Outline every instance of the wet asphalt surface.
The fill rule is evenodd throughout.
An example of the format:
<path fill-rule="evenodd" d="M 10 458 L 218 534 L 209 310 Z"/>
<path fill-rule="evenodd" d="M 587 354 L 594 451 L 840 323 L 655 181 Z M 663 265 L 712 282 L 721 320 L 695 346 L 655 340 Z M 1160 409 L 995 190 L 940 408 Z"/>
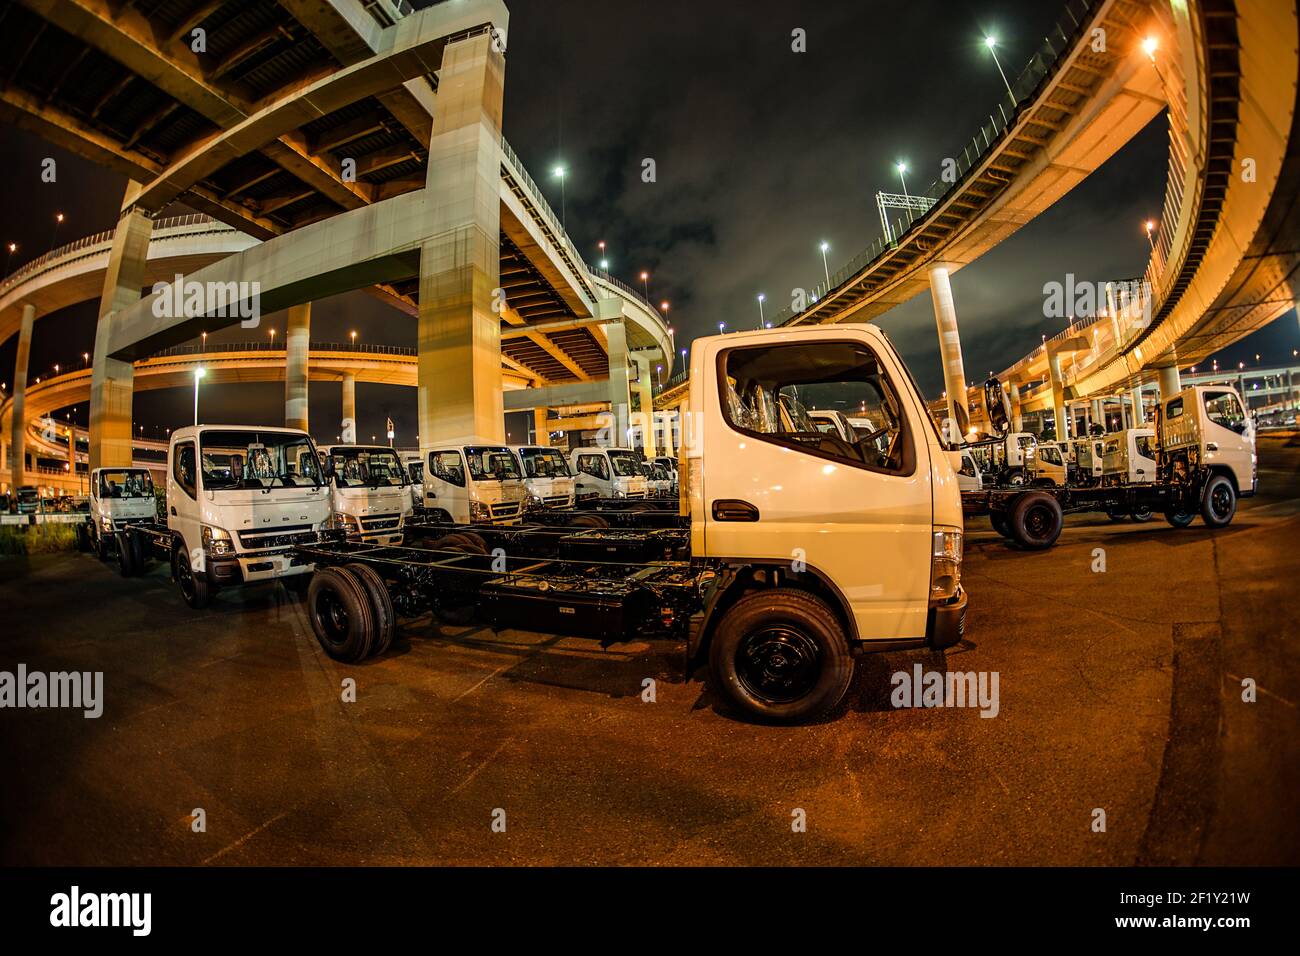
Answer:
<path fill-rule="evenodd" d="M 0 710 L 0 862 L 7 864 L 1159 864 L 1300 864 L 1300 711 L 1300 611 L 1293 594 L 1300 568 L 1300 440 L 1286 434 L 1261 439 L 1261 491 L 1222 533 L 1070 515 L 1058 546 L 1045 554 L 1012 550 L 981 520 L 968 527 L 965 583 L 971 597 L 965 642 L 947 651 L 866 656 L 841 716 L 810 727 L 772 727 L 747 723 L 721 710 L 699 679 L 683 679 L 680 645 L 614 645 L 522 632 L 450 627 L 426 617 L 403 621 L 395 649 L 360 666 L 335 664 L 317 646 L 300 601 L 275 584 L 222 592 L 208 612 L 188 611 L 160 566 L 132 581 L 86 554 L 0 559 L 0 669 L 103 671 L 105 706 L 99 720 L 56 710 Z M 977 709 L 894 709 L 889 675 L 923 668 L 999 673 L 999 714 L 983 719 Z M 656 679 L 655 702 L 641 699 L 646 677 Z M 205 811 L 206 833 L 190 827 L 195 808 Z M 356 680 L 356 702 L 341 699 L 347 678 Z M 1241 700 L 1247 678 L 1257 687 L 1255 702 Z M 796 810 L 807 831 L 793 832 Z"/>

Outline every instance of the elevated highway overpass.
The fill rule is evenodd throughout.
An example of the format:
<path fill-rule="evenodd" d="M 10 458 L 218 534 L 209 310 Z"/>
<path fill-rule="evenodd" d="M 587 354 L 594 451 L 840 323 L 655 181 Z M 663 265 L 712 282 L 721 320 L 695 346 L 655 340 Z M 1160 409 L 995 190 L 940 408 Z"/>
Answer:
<path fill-rule="evenodd" d="M 634 379 L 643 409 L 649 406 L 649 368 L 672 364 L 671 332 L 659 312 L 630 288 L 586 265 L 535 183 L 500 134 L 500 101 L 509 14 L 498 0 L 454 0 L 415 13 L 385 0 L 263 4 L 240 0 L 114 4 L 95 0 L 26 0 L 5 10 L 14 79 L 0 97 L 0 116 L 129 177 L 118 228 L 81 249 L 80 290 L 53 255 L 0 288 L 0 335 L 30 336 L 31 321 L 102 283 L 91 398 L 92 459 L 128 439 L 132 361 L 230 323 L 210 309 L 154 323 L 154 302 L 139 295 L 152 277 L 180 273 L 189 281 L 259 283 L 261 312 L 290 309 L 286 421 L 305 425 L 305 360 L 312 299 L 362 287 L 382 296 L 417 319 L 425 385 L 418 392 L 422 432 L 493 435 L 502 430 L 502 370 L 526 380 L 552 403 L 590 402 L 595 393 L 627 421 Z M 224 248 L 215 229 L 208 250 L 184 257 L 181 247 L 197 239 L 154 232 L 153 216 L 177 199 L 229 227 Z M 206 50 L 194 51 L 195 30 L 205 38 Z M 101 90 L 91 103 L 87 82 Z"/>

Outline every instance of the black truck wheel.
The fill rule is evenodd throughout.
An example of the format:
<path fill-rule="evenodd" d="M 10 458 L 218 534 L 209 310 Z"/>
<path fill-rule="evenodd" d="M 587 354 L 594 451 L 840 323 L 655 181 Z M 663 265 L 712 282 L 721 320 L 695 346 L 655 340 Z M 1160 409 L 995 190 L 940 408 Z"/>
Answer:
<path fill-rule="evenodd" d="M 132 545 L 129 531 L 115 531 L 116 548 L 118 557 L 120 575 L 124 578 L 132 577 L 139 573 L 136 560 L 136 552 Z"/>
<path fill-rule="evenodd" d="M 1002 483 L 1009 486 L 1023 486 L 1026 482 L 1026 478 L 1024 469 L 1019 467 L 1014 467 L 1006 469 L 1002 476 Z"/>
<path fill-rule="evenodd" d="M 1005 513 L 1001 512 L 991 512 L 989 516 L 992 527 L 998 534 L 1005 538 L 1011 537 L 1010 527 L 1007 522 L 1007 517 Z"/>
<path fill-rule="evenodd" d="M 1237 507 L 1237 495 L 1230 480 L 1225 475 L 1213 475 L 1205 487 L 1202 501 L 1201 516 L 1206 526 L 1212 528 L 1221 528 L 1231 523 Z"/>
<path fill-rule="evenodd" d="M 726 701 L 746 715 L 766 721 L 790 723 L 820 718 L 836 708 L 847 692 L 855 667 L 844 631 L 832 609 L 816 596 L 795 589 L 777 588 L 748 594 L 726 611 L 712 638 L 708 671 L 717 690 Z"/>
<path fill-rule="evenodd" d="M 1063 527 L 1063 513 L 1060 505 L 1054 496 L 1042 491 L 1030 491 L 1018 497 L 1010 512 L 1009 523 L 1012 539 L 1025 548 L 1031 550 L 1041 550 L 1051 547 L 1056 541 Z"/>
<path fill-rule="evenodd" d="M 328 568 L 316 572 L 312 577 L 307 600 L 308 616 L 317 639 L 327 654 L 334 659 L 347 663 L 356 663 L 368 656 L 375 636 L 375 623 L 367 590 L 359 579 L 344 568 Z"/>
<path fill-rule="evenodd" d="M 396 616 L 390 595 L 380 575 L 369 566 L 359 563 L 352 563 L 345 566 L 346 570 L 352 573 L 364 587 L 370 600 L 370 608 L 374 617 L 375 635 L 370 651 L 370 656 L 377 656 L 386 652 L 391 645 L 396 630 Z"/>
<path fill-rule="evenodd" d="M 1176 528 L 1186 528 L 1191 524 L 1196 516 L 1194 512 L 1187 513 L 1171 510 L 1167 510 L 1164 514 L 1166 521 L 1172 526 Z"/>
<path fill-rule="evenodd" d="M 97 530 L 94 536 L 93 544 L 94 550 L 99 560 L 104 561 L 108 560 L 110 553 L 110 536 L 102 532 L 102 530 Z"/>
<path fill-rule="evenodd" d="M 1107 511 L 1108 518 L 1115 522 L 1119 522 L 1127 520 L 1130 517 L 1129 512 L 1121 508 L 1112 508 Z"/>
<path fill-rule="evenodd" d="M 1135 522 L 1144 523 L 1152 520 L 1153 515 L 1149 506 L 1136 506 L 1129 514 Z"/>
<path fill-rule="evenodd" d="M 172 571 L 183 599 L 191 609 L 202 610 L 209 606 L 215 589 L 211 585 L 207 579 L 206 574 L 193 568 L 193 559 L 186 550 L 182 541 L 178 540 L 173 549 Z"/>
<path fill-rule="evenodd" d="M 573 527 L 593 529 L 605 529 L 609 528 L 609 522 L 600 515 L 590 514 L 577 514 L 569 521 L 569 526 Z"/>

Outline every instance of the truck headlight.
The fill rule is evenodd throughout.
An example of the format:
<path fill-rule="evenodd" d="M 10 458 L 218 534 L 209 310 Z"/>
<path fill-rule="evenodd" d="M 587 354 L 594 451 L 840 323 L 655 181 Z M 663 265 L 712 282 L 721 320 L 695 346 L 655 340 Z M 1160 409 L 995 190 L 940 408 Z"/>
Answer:
<path fill-rule="evenodd" d="M 963 558 L 962 530 L 950 527 L 939 526 L 934 530 L 932 538 L 932 563 L 930 593 L 930 599 L 932 603 L 947 601 L 956 595 L 960 586 L 962 557 Z"/>
<path fill-rule="evenodd" d="M 491 511 L 488 505 L 478 501 L 471 501 L 469 504 L 469 515 L 472 522 L 491 521 Z"/>
<path fill-rule="evenodd" d="M 213 526 L 203 525 L 201 531 L 201 538 L 204 549 L 210 554 L 219 555 L 231 554 L 234 550 L 231 537 L 226 530 Z"/>
<path fill-rule="evenodd" d="M 615 489 L 612 493 L 613 497 L 617 499 L 626 497 L 627 493 L 624 489 Z"/>
<path fill-rule="evenodd" d="M 335 529 L 351 533 L 359 533 L 360 527 L 358 519 L 354 516 L 346 514 L 338 513 L 333 516 L 333 520 Z"/>

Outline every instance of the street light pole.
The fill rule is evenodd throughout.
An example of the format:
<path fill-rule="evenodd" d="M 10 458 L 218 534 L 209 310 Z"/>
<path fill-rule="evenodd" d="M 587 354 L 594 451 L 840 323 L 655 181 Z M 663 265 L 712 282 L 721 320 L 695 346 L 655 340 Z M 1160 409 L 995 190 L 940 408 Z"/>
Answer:
<path fill-rule="evenodd" d="M 905 173 L 907 169 L 906 163 L 900 162 L 896 164 L 896 169 L 899 175 L 905 199 L 910 200 L 905 181 Z M 909 209 L 909 219 L 910 217 L 910 207 Z"/>
<path fill-rule="evenodd" d="M 201 365 L 194 370 L 194 425 L 197 426 L 199 422 L 198 418 L 199 400 L 199 391 L 201 379 L 205 376 L 206 371 Z"/>
<path fill-rule="evenodd" d="M 758 328 L 762 329 L 765 321 L 763 308 L 763 304 L 765 300 L 765 295 L 761 293 L 757 295 L 758 307 L 759 305 L 760 320 Z"/>
<path fill-rule="evenodd" d="M 567 233 L 566 206 L 565 188 L 566 170 L 564 166 L 558 164 L 553 171 L 553 175 L 560 180 L 562 197 L 562 227 Z"/>
<path fill-rule="evenodd" d="M 1013 106 L 1015 105 L 1015 97 L 995 51 L 996 42 L 996 38 L 992 36 L 985 37 L 985 45 L 990 51 L 1000 74 L 1003 80 Z"/>
<path fill-rule="evenodd" d="M 830 280 L 827 259 L 827 252 L 829 248 L 829 244 L 823 240 L 820 244 L 820 249 L 823 260 L 826 285 L 826 291 L 829 291 L 830 284 Z"/>

